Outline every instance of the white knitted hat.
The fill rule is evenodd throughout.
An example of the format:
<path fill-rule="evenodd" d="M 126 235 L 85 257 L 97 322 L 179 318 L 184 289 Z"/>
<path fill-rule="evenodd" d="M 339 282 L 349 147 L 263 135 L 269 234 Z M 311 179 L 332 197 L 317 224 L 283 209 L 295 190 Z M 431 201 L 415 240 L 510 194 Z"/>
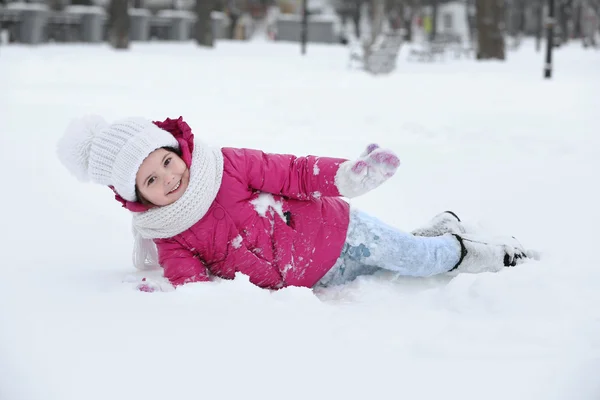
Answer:
<path fill-rule="evenodd" d="M 67 169 L 81 181 L 90 181 L 104 185 L 113 186 L 118 194 L 126 200 L 131 201 L 136 201 L 135 187 L 135 180 L 138 169 L 146 157 L 155 150 L 162 147 L 170 147 L 179 148 L 177 140 L 168 132 L 159 128 L 150 121 L 142 118 L 129 118 L 109 124 L 101 117 L 93 116 L 88 116 L 73 121 L 59 141 L 57 150 L 59 159 Z"/>

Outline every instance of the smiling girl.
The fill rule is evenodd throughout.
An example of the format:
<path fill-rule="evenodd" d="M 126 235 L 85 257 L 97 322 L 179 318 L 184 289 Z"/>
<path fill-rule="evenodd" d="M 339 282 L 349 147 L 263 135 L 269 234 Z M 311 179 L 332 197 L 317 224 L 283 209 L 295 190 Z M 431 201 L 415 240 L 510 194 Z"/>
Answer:
<path fill-rule="evenodd" d="M 315 287 L 341 284 L 382 269 L 394 271 L 401 275 L 426 276 L 444 273 L 498 271 L 518 264 L 528 258 L 527 252 L 514 239 L 489 243 L 477 234 L 467 233 L 455 213 L 446 212 L 439 214 L 427 225 L 413 234 L 402 231 L 351 207 L 347 200 L 362 195 L 376 188 L 393 176 L 400 164 L 398 157 L 391 151 L 370 144 L 356 160 L 326 157 L 268 154 L 259 150 L 235 148 L 212 148 L 194 137 L 190 127 L 180 118 L 154 122 L 141 118 L 129 118 L 109 124 L 100 117 L 84 117 L 73 122 L 59 142 L 58 155 L 63 164 L 81 180 L 94 182 L 111 187 L 118 201 L 132 213 L 135 241 L 134 262 L 139 269 L 156 264 L 163 268 L 165 276 L 173 286 L 219 278 L 233 279 L 238 272 L 247 275 L 252 283 L 263 288 L 277 289 L 289 286 Z M 144 283 L 139 289 L 148 291 L 158 288 Z"/>

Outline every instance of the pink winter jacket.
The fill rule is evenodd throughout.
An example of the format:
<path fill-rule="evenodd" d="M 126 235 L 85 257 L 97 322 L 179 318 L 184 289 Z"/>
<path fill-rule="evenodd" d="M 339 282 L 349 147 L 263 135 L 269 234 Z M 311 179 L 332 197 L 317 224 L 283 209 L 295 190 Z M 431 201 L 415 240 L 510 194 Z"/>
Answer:
<path fill-rule="evenodd" d="M 232 280 L 238 271 L 248 276 L 251 282 L 261 287 L 275 289 L 290 286 L 311 287 L 320 280 L 340 256 L 346 236 L 349 220 L 349 204 L 341 198 L 335 183 L 335 175 L 343 159 L 309 156 L 305 157 L 277 154 L 266 154 L 258 150 L 223 148 L 224 164 L 222 182 L 215 199 L 204 217 L 187 230 L 171 238 L 154 240 L 158 250 L 159 262 L 164 270 L 164 275 L 175 286 L 191 282 L 208 281 L 211 275 Z M 153 123 L 170 132 L 178 141 L 184 162 L 191 166 L 194 140 L 190 127 L 180 118 Z M 267 210 L 256 209 L 252 201 L 269 193 L 278 205 Z M 142 212 L 149 209 L 140 203 L 127 201 L 115 192 L 115 199 L 132 212 Z"/>
<path fill-rule="evenodd" d="M 214 201 L 205 216 L 189 229 L 169 239 L 156 239 L 160 263 L 164 270 L 164 275 L 174 285 L 209 280 L 210 275 L 232 280 L 238 271 L 248 276 L 251 282 L 260 287 L 275 289 L 290 286 L 312 287 L 334 264 L 340 255 L 346 236 L 349 220 L 349 205 L 341 198 L 334 181 L 339 164 L 346 160 L 311 156 L 304 157 L 276 154 L 266 154 L 258 150 L 223 148 L 224 166 L 222 184 Z M 271 208 L 263 215 L 259 214 L 252 203 L 262 193 L 271 193 L 275 201 L 282 203 L 282 214 Z"/>

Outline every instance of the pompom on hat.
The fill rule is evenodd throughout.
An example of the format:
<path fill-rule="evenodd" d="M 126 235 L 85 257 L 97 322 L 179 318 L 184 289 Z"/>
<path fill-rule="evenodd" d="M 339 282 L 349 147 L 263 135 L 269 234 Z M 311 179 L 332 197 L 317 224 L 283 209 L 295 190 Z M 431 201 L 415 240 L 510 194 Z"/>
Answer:
<path fill-rule="evenodd" d="M 149 154 L 161 147 L 169 147 L 180 148 L 177 140 L 171 133 L 156 126 L 152 121 L 141 118 L 128 118 L 108 124 L 101 116 L 86 116 L 71 122 L 58 144 L 57 153 L 62 164 L 79 180 L 85 182 L 92 182 L 113 187 L 116 192 L 124 199 L 131 202 L 136 202 L 135 181 L 137 172 L 142 163 Z"/>

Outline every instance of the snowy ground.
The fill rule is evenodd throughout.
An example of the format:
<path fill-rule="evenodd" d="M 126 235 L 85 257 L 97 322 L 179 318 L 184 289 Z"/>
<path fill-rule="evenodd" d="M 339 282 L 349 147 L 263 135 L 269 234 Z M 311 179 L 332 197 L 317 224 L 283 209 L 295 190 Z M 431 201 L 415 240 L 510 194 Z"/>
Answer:
<path fill-rule="evenodd" d="M 600 82 L 600 52 L 583 51 L 578 44 L 556 51 L 554 80 L 542 80 L 543 55 L 527 44 L 505 63 L 450 60 L 431 64 L 408 63 L 401 54 L 398 71 L 391 76 L 375 78 L 346 68 L 347 48 L 311 46 L 303 59 L 297 45 L 262 43 L 220 43 L 215 51 L 204 51 L 190 44 L 136 44 L 130 52 L 117 53 L 104 46 L 1 47 L 0 52 L 0 158 L 3 162 L 0 282 L 0 400 L 192 399 L 365 399 L 596 399 L 600 398 L 600 270 L 597 241 L 600 222 L 597 155 Z M 361 279 L 345 287 L 314 293 L 307 289 L 292 288 L 273 293 L 256 288 L 243 279 L 184 287 L 172 293 L 141 293 L 132 289 L 130 218 L 104 187 L 78 184 L 55 159 L 55 144 L 70 119 L 93 111 L 110 119 L 137 114 L 156 119 L 185 116 L 197 135 L 215 145 L 260 148 L 264 151 L 354 157 L 373 140 L 396 150 L 403 163 L 396 177 L 378 190 L 356 200 L 355 204 L 403 229 L 413 229 L 441 210 L 452 209 L 477 228 L 512 234 L 544 254 L 543 260 L 495 274 L 465 275 L 454 278 L 410 279 L 380 276 Z"/>

